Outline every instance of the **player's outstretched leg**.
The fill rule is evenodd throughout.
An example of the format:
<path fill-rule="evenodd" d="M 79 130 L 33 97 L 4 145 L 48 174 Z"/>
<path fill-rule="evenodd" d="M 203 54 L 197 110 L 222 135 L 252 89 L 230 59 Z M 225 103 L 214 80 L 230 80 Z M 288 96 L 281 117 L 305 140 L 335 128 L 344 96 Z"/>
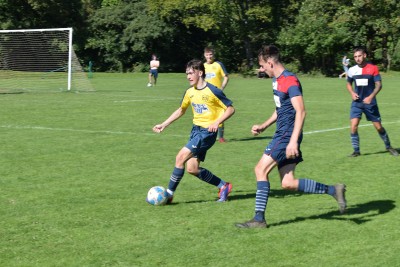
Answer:
<path fill-rule="evenodd" d="M 315 181 L 310 179 L 306 179 L 302 178 L 304 179 L 299 179 L 298 191 L 300 192 L 312 194 L 328 194 L 335 198 L 338 203 L 340 213 L 344 213 L 347 203 L 346 205 L 345 193 L 346 189 L 346 185 L 342 184 L 330 185 L 326 185 Z"/>
<path fill-rule="evenodd" d="M 347 202 L 345 196 L 346 189 L 346 185 L 344 184 L 337 184 L 333 187 L 335 187 L 335 192 L 333 196 L 336 200 L 338 204 L 340 213 L 342 214 L 344 213 L 347 206 Z"/>

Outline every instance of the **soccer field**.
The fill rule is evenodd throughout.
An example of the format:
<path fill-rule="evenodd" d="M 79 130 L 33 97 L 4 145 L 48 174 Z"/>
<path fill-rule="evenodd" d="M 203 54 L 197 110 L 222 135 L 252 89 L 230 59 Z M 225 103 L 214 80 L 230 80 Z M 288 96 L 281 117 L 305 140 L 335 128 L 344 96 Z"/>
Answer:
<path fill-rule="evenodd" d="M 363 118 L 359 128 L 362 156 L 355 158 L 346 157 L 352 152 L 349 130 L 350 95 L 345 88 L 345 79 L 310 77 L 301 77 L 307 114 L 302 149 L 304 160 L 296 169 L 296 177 L 313 179 L 328 184 L 343 183 L 347 185 L 348 211 L 340 216 L 335 199 L 327 195 L 304 195 L 281 190 L 277 170 L 272 172 L 271 191 L 266 214 L 269 229 L 237 229 L 233 224 L 251 219 L 254 211 L 256 181 L 253 169 L 274 133 L 274 126 L 255 138 L 250 133 L 251 125 L 264 122 L 273 113 L 274 105 L 270 79 L 246 79 L 232 75 L 225 92 L 233 100 L 236 113 L 225 125 L 226 144 L 215 143 L 202 166 L 234 185 L 229 202 L 216 204 L 217 189 L 186 173 L 176 193 L 172 205 L 156 207 L 145 202 L 147 190 L 154 185 L 167 186 L 177 152 L 186 143 L 191 127 L 191 111 L 160 134 L 152 133 L 152 126 L 163 121 L 177 108 L 188 85 L 185 74 L 160 74 L 157 87 L 146 88 L 147 74 L 111 74 L 95 73 L 92 83 L 97 92 L 71 92 L 43 91 L 13 94 L 0 94 L 0 266 L 278 266 L 400 266 L 399 190 L 400 157 L 393 157 L 386 152 L 382 141 L 372 125 Z M 400 73 L 383 74 L 383 88 L 378 97 L 383 123 L 395 148 L 400 149 L 399 85 Z"/>

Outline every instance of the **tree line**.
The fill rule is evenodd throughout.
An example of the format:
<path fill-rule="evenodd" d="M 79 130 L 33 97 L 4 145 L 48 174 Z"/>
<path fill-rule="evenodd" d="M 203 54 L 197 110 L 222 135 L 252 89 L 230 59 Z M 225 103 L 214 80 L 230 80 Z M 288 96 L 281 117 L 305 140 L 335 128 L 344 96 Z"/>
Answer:
<path fill-rule="evenodd" d="M 284 61 L 292 71 L 304 73 L 321 73 L 327 76 L 333 76 L 341 71 L 341 58 L 345 55 L 351 57 L 354 46 L 365 46 L 369 52 L 369 58 L 384 71 L 393 70 L 400 70 L 400 0 L 338 0 L 334 1 L 296 0 L 106 0 L 0 0 L 0 23 L 2 29 L 27 29 L 73 27 L 74 31 L 74 48 L 84 66 L 91 60 L 96 71 L 146 71 L 151 54 L 155 53 L 162 63 L 160 71 L 169 72 L 183 72 L 185 63 L 190 59 L 202 57 L 204 47 L 212 46 L 216 49 L 218 58 L 224 63 L 230 72 L 250 73 L 258 67 L 257 52 L 262 44 L 275 44 L 281 48 Z"/>

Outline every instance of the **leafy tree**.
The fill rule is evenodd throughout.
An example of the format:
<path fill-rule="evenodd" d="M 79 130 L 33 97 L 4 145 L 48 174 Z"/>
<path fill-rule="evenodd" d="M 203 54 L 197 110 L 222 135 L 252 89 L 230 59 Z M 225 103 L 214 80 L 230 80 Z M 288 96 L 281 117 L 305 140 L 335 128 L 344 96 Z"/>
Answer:
<path fill-rule="evenodd" d="M 214 1 L 204 0 L 193 1 L 179 0 L 172 0 L 168 1 L 158 0 L 149 0 L 149 6 L 153 10 L 165 21 L 169 23 L 182 25 L 198 35 L 194 36 L 188 36 L 188 38 L 196 38 L 198 42 L 196 49 L 200 55 L 204 46 L 212 44 L 216 49 L 222 61 L 229 67 L 233 69 L 237 69 L 241 67 L 242 59 L 244 59 L 244 68 L 252 68 L 254 63 L 254 44 L 259 45 L 263 42 L 273 39 L 274 35 L 278 30 L 271 27 L 272 15 L 272 1 L 264 0 L 248 0 L 244 1 L 236 0 L 218 0 Z"/>
<path fill-rule="evenodd" d="M 49 0 L 45 1 L 37 0 L 0 0 L 0 24 L 2 29 L 24 29 L 66 27 L 77 27 L 83 22 L 82 5 L 82 0 L 71 0 L 67 1 L 61 0 Z"/>
<path fill-rule="evenodd" d="M 396 53 L 396 46 L 399 42 L 400 17 L 399 13 L 400 7 L 398 1 L 390 0 L 357 0 L 353 1 L 339 0 L 334 2 L 305 0 L 302 5 L 294 22 L 288 25 L 280 32 L 278 41 L 284 48 L 286 54 L 293 62 L 297 62 L 301 71 L 306 72 L 318 70 L 327 75 L 335 75 L 337 69 L 341 67 L 339 62 L 343 54 L 351 52 L 354 46 L 365 45 L 370 52 L 370 59 L 382 61 L 382 66 L 387 69 L 392 55 Z M 376 52 L 380 52 L 381 56 L 376 56 Z"/>
<path fill-rule="evenodd" d="M 264 43 L 276 43 L 281 47 L 285 61 L 289 63 L 292 70 L 306 72 L 318 71 L 328 75 L 334 75 L 341 68 L 340 61 L 343 54 L 350 54 L 355 45 L 366 45 L 370 53 L 370 59 L 379 64 L 384 70 L 400 69 L 400 2 L 396 0 L 340 0 L 332 1 L 294 0 L 201 0 L 194 1 L 180 0 L 48 0 L 0 0 L 0 25 L 2 29 L 45 28 L 73 27 L 75 49 L 80 58 L 94 61 L 98 70 L 126 71 L 143 62 L 147 65 L 151 52 L 161 56 L 162 68 L 166 71 L 182 71 L 186 62 L 193 58 L 201 58 L 204 46 L 212 45 L 216 48 L 219 59 L 225 63 L 229 71 L 242 71 L 253 70 L 257 49 Z"/>
<path fill-rule="evenodd" d="M 395 0 L 355 0 L 350 7 L 350 11 L 352 12 L 353 26 L 352 32 L 354 33 L 354 45 L 365 45 L 370 53 L 369 57 L 382 63 L 382 69 L 390 69 L 392 57 L 395 53 L 400 39 L 400 2 Z"/>
<path fill-rule="evenodd" d="M 83 5 L 84 1 L 78 0 L 71 0 L 67 1 L 61 0 L 49 0 L 45 1 L 39 0 L 0 0 L 0 27 L 3 29 L 29 29 L 52 28 L 74 27 L 74 45 L 76 46 L 78 55 L 82 55 L 80 52 L 85 40 L 82 36 L 85 36 L 85 16 L 86 14 Z"/>
<path fill-rule="evenodd" d="M 284 47 L 283 52 L 294 61 L 299 63 L 299 71 L 308 72 L 317 69 L 326 74 L 333 75 L 337 68 L 337 59 L 346 51 L 351 47 L 353 37 L 350 33 L 351 16 L 348 9 L 344 8 L 341 2 L 332 2 L 305 0 L 299 11 L 299 15 L 296 17 L 294 25 L 288 25 L 281 31 L 277 42 Z"/>
<path fill-rule="evenodd" d="M 147 11 L 146 0 L 131 1 L 120 1 L 109 1 L 100 8 L 90 17 L 90 29 L 91 35 L 88 39 L 86 48 L 93 56 L 97 66 L 101 66 L 101 70 L 108 70 L 123 71 L 130 70 L 136 62 L 147 62 L 152 52 L 157 52 L 157 46 L 155 41 L 166 37 L 172 30 L 155 16 Z"/>

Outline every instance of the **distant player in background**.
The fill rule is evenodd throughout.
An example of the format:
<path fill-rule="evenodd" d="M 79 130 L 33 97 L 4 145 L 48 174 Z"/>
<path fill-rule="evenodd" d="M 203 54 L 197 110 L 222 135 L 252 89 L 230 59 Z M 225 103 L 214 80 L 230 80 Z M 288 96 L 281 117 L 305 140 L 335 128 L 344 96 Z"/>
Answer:
<path fill-rule="evenodd" d="M 215 53 L 214 49 L 210 47 L 206 47 L 204 50 L 204 57 L 206 61 L 204 64 L 206 75 L 205 80 L 223 91 L 227 85 L 229 80 L 228 73 L 225 67 L 222 62 L 215 60 Z M 224 143 L 227 141 L 224 138 L 224 128 L 225 130 L 224 124 L 221 124 L 218 130 L 218 138 L 219 142 Z"/>
<path fill-rule="evenodd" d="M 367 61 L 367 53 L 365 48 L 359 47 L 354 50 L 354 59 L 357 65 L 350 68 L 348 72 L 347 84 L 347 88 L 352 98 L 352 102 L 350 112 L 351 136 L 351 143 L 353 148 L 353 152 L 349 157 L 355 157 L 360 156 L 360 141 L 358 133 L 358 127 L 363 112 L 365 115 L 367 120 L 372 122 L 378 133 L 385 145 L 386 149 L 391 155 L 395 156 L 399 155 L 398 151 L 391 147 L 389 137 L 386 131 L 381 124 L 381 117 L 377 103 L 376 96 L 380 91 L 382 87 L 382 80 L 377 66 Z M 353 82 L 355 83 L 353 91 Z"/>
<path fill-rule="evenodd" d="M 303 137 L 302 130 L 306 114 L 302 94 L 302 87 L 297 77 L 286 69 L 280 60 L 280 53 L 275 45 L 264 46 L 260 49 L 258 58 L 260 66 L 260 70 L 264 70 L 272 79 L 273 93 L 276 107 L 270 118 L 261 124 L 252 126 L 251 132 L 254 136 L 258 135 L 276 122 L 276 129 L 273 138 L 266 148 L 261 158 L 255 168 L 257 183 L 255 206 L 255 216 L 249 221 L 242 223 L 237 223 L 236 226 L 240 228 L 266 228 L 265 212 L 268 200 L 270 189 L 269 174 L 277 165 L 280 176 L 282 188 L 290 190 L 313 194 L 328 194 L 335 198 L 339 206 L 340 213 L 344 213 L 346 207 L 345 192 L 346 186 L 342 184 L 332 185 L 326 185 L 313 180 L 304 178 L 300 179 L 295 179 L 295 169 L 297 164 L 303 161 L 300 145 Z"/>
<path fill-rule="evenodd" d="M 343 76 L 347 77 L 347 75 L 349 68 L 350 64 L 350 60 L 345 54 L 344 57 L 342 59 L 342 63 L 344 72 L 338 76 L 340 77 L 338 78 L 342 78 Z"/>
<path fill-rule="evenodd" d="M 147 85 L 148 87 L 155 86 L 157 82 L 158 74 L 158 69 L 160 65 L 160 61 L 158 60 L 156 55 L 154 54 L 152 55 L 152 59 L 150 62 L 149 79 L 149 81 Z"/>
<path fill-rule="evenodd" d="M 216 176 L 208 170 L 200 167 L 200 162 L 205 160 L 207 151 L 214 145 L 217 136 L 218 126 L 233 115 L 235 111 L 232 105 L 232 101 L 228 99 L 222 91 L 213 85 L 205 81 L 205 70 L 202 60 L 193 60 L 187 63 L 186 72 L 187 78 L 191 87 L 187 89 L 184 95 L 179 108 L 172 113 L 164 122 L 153 127 L 153 131 L 157 133 L 161 132 L 173 122 L 183 116 L 188 108 L 191 107 L 193 114 L 193 126 L 188 143 L 178 152 L 175 163 L 175 167 L 171 175 L 167 191 L 169 196 L 168 203 L 172 202 L 174 193 L 183 177 L 186 164 L 186 171 L 203 181 L 219 188 L 218 201 L 223 202 L 227 200 L 228 196 L 232 189 L 232 185 L 228 183 Z"/>

